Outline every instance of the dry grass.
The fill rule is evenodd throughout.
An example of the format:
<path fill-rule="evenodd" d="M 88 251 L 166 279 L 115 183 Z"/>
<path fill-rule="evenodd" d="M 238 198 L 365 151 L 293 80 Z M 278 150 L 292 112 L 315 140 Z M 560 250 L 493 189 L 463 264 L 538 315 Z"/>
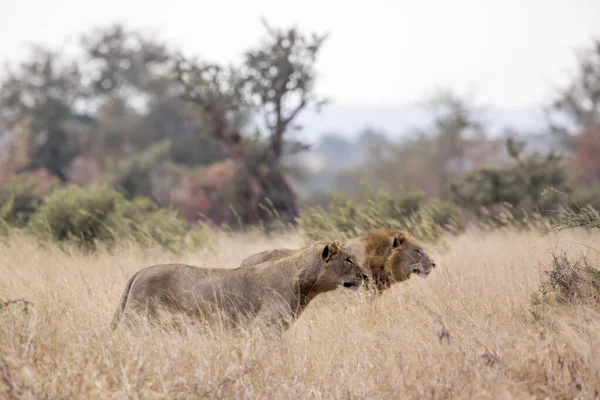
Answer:
<path fill-rule="evenodd" d="M 33 304 L 25 307 L 23 302 L 7 304 L 0 311 L 0 398 L 98 399 L 123 398 L 278 398 L 367 398 L 372 399 L 405 398 L 597 398 L 600 381 L 600 322 L 599 313 L 587 307 L 552 307 L 535 317 L 529 312 L 531 294 L 540 284 L 540 265 L 550 262 L 550 249 L 558 246 L 572 252 L 586 251 L 586 246 L 598 241 L 598 235 L 575 230 L 544 236 L 534 233 L 482 233 L 471 231 L 431 251 L 439 266 L 428 280 L 415 277 L 372 300 L 363 295 L 341 289 L 318 297 L 285 335 L 278 340 L 254 334 L 246 336 L 185 334 L 145 331 L 136 336 L 120 329 L 111 335 L 109 324 L 128 277 L 138 268 L 155 263 L 177 261 L 203 266 L 234 266 L 248 254 L 272 247 L 301 245 L 297 234 L 267 240 L 256 235 L 220 238 L 218 251 L 177 256 L 125 246 L 112 253 L 102 252 L 94 256 L 40 249 L 24 238 L 15 237 L 0 249 L 0 299 L 25 299 Z M 598 254 L 590 251 L 590 259 L 598 263 Z"/>

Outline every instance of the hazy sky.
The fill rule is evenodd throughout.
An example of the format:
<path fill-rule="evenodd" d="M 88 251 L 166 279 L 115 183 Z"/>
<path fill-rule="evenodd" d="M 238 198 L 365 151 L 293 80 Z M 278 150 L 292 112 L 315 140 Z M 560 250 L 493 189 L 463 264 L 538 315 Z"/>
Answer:
<path fill-rule="evenodd" d="M 600 37 L 600 1 L 596 0 L 377 0 L 361 1 L 306 0 L 293 2 L 280 0 L 161 1 L 119 0 L 86 1 L 76 0 L 3 0 L 0 30 L 0 60 L 18 59 L 24 55 L 24 43 L 40 42 L 58 46 L 75 38 L 89 28 L 121 20 L 137 28 L 151 29 L 189 54 L 198 54 L 217 61 L 233 60 L 247 46 L 257 42 L 263 30 L 258 17 L 264 16 L 274 25 L 298 24 L 304 30 L 331 31 L 331 37 L 324 47 L 318 66 L 322 76 L 318 89 L 337 103 L 357 106 L 390 105 L 418 100 L 438 86 L 445 85 L 464 93 L 473 89 L 477 99 L 491 106 L 521 106 L 539 104 L 549 92 L 549 83 L 563 81 L 565 72 L 573 68 L 573 50 L 588 43 L 592 37 Z"/>

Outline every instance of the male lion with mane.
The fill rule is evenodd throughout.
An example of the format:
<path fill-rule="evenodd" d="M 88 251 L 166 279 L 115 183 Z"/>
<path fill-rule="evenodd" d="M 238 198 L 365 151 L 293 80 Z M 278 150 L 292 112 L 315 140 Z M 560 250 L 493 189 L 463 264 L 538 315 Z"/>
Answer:
<path fill-rule="evenodd" d="M 140 270 L 133 275 L 127 284 L 111 324 L 113 331 L 124 315 L 141 314 L 156 320 L 160 309 L 173 315 L 183 315 L 205 323 L 224 322 L 227 327 L 236 327 L 259 318 L 284 330 L 298 317 L 313 298 L 322 293 L 330 291 L 340 286 L 353 290 L 359 290 L 367 276 L 351 251 L 344 247 L 338 241 L 328 242 L 320 242 L 296 251 L 292 254 L 251 267 L 231 269 L 219 268 L 203 268 L 182 264 L 167 264 L 151 266 Z"/>
<path fill-rule="evenodd" d="M 416 241 L 405 231 L 398 229 L 375 229 L 362 236 L 348 240 L 344 245 L 355 254 L 360 263 L 369 273 L 368 284 L 380 293 L 389 288 L 392 284 L 408 280 L 411 274 L 416 274 L 423 278 L 427 278 L 436 264 Z M 241 261 L 240 267 L 248 267 L 294 254 L 299 249 L 273 249 L 254 254 Z"/>

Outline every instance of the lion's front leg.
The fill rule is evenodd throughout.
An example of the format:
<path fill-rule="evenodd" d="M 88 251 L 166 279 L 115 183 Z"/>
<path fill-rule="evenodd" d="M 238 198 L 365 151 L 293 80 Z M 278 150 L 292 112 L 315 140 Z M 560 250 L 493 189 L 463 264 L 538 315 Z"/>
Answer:
<path fill-rule="evenodd" d="M 294 320 L 294 316 L 291 307 L 285 302 L 280 299 L 268 299 L 262 303 L 261 307 L 251 324 L 253 328 L 273 330 L 278 333 L 282 333 L 288 329 Z"/>

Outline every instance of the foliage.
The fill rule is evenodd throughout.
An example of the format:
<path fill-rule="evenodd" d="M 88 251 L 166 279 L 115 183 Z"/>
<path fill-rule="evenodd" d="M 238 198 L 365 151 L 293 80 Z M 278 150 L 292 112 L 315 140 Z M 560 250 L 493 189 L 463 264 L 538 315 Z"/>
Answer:
<path fill-rule="evenodd" d="M 121 232 L 125 231 L 123 215 L 124 198 L 118 193 L 101 186 L 93 186 L 86 189 L 71 186 L 58 190 L 48 197 L 45 203 L 33 217 L 28 227 L 31 232 L 41 237 L 48 237 L 58 242 L 67 241 L 72 241 L 86 248 L 95 248 L 97 241 L 113 244 Z"/>
<path fill-rule="evenodd" d="M 572 161 L 573 166 L 583 186 L 600 183 L 600 157 L 597 156 L 600 154 L 600 123 L 589 127 L 578 134 L 571 137 L 571 143 L 574 154 Z"/>
<path fill-rule="evenodd" d="M 225 68 L 218 65 L 181 57 L 175 68 L 175 78 L 182 90 L 181 98 L 187 101 L 202 118 L 202 122 L 210 136 L 219 141 L 227 148 L 228 155 L 236 164 L 236 177 L 227 195 L 231 200 L 226 204 L 234 209 L 243 224 L 254 224 L 269 221 L 273 214 L 269 212 L 263 212 L 265 204 L 271 202 L 277 214 L 292 221 L 297 215 L 296 194 L 285 178 L 281 165 L 281 160 L 285 153 L 291 154 L 305 150 L 309 147 L 290 138 L 290 131 L 300 128 L 295 125 L 298 115 L 309 106 L 320 107 L 323 103 L 315 93 L 316 72 L 314 63 L 327 35 L 306 35 L 294 27 L 289 29 L 275 29 L 263 21 L 267 34 L 262 43 L 245 52 L 241 66 Z M 244 137 L 232 122 L 231 114 L 239 113 L 249 109 L 261 116 L 268 131 L 268 136 Z"/>
<path fill-rule="evenodd" d="M 452 201 L 465 208 L 476 212 L 479 216 L 483 216 L 482 209 L 507 204 L 511 206 L 514 217 L 523 218 L 527 213 L 538 212 L 543 215 L 554 214 L 561 203 L 557 198 L 551 199 L 543 196 L 543 190 L 550 186 L 566 193 L 571 193 L 572 189 L 567 183 L 565 170 L 562 157 L 551 152 L 547 155 L 534 154 L 522 156 L 516 152 L 513 160 L 498 167 L 485 167 L 474 170 L 449 185 L 449 196 Z"/>
<path fill-rule="evenodd" d="M 250 104 L 260 109 L 270 134 L 269 140 L 270 146 L 268 155 L 272 162 L 279 163 L 284 149 L 284 134 L 288 133 L 298 114 L 306 107 L 315 104 L 319 107 L 324 104 L 324 100 L 318 98 L 314 91 L 316 78 L 315 63 L 327 35 L 304 35 L 295 27 L 285 30 L 270 27 L 264 19 L 263 24 L 268 33 L 266 41 L 261 45 L 246 52 L 242 75 L 244 89 L 248 91 Z"/>
<path fill-rule="evenodd" d="M 173 205 L 180 213 L 183 216 L 190 221 L 195 221 L 205 218 L 216 224 L 221 224 L 225 222 L 228 210 L 226 207 L 227 203 L 225 198 L 225 194 L 231 185 L 232 180 L 235 175 L 235 164 L 230 160 L 215 163 L 207 167 L 198 167 L 186 171 L 181 180 L 170 190 L 169 197 L 169 204 Z"/>
<path fill-rule="evenodd" d="M 85 89 L 88 96 L 101 104 L 92 128 L 86 135 L 86 150 L 98 155 L 131 155 L 165 141 L 170 143 L 169 156 L 172 160 L 188 165 L 203 165 L 218 160 L 223 156 L 212 139 L 206 136 L 202 125 L 194 123 L 197 117 L 174 93 L 174 81 L 171 72 L 177 57 L 176 50 L 159 40 L 116 24 L 102 29 L 98 29 L 82 37 L 81 43 L 87 58 L 86 62 L 97 67 L 88 73 L 89 84 Z"/>
<path fill-rule="evenodd" d="M 593 39 L 589 46 L 577 54 L 577 71 L 568 84 L 559 90 L 555 98 L 546 110 L 550 125 L 551 131 L 563 146 L 568 149 L 573 149 L 573 136 L 579 133 L 585 132 L 600 125 L 600 39 Z"/>
<path fill-rule="evenodd" d="M 147 197 L 164 205 L 168 205 L 168 195 L 173 185 L 180 179 L 184 168 L 178 167 L 169 161 L 169 153 L 171 150 L 171 143 L 167 140 L 153 144 L 143 151 L 126 159 L 119 160 L 109 165 L 109 178 L 111 183 L 115 187 L 129 199 L 141 196 Z"/>
<path fill-rule="evenodd" d="M 484 124 L 478 108 L 468 99 L 450 91 L 440 91 L 425 102 L 423 109 L 414 110 L 422 113 L 423 118 L 434 118 L 430 127 L 416 129 L 396 144 L 382 133 L 366 130 L 352 146 L 338 140 L 325 144 L 324 149 L 332 160 L 327 164 L 336 166 L 350 163 L 343 171 L 338 172 L 333 184 L 338 189 L 350 193 L 359 198 L 356 182 L 361 179 L 365 179 L 388 191 L 392 191 L 399 186 L 420 188 L 429 196 L 440 198 L 444 196 L 443 189 L 448 182 L 459 177 L 470 169 L 492 161 L 496 151 L 496 145 L 485 137 Z M 342 146 L 346 150 L 334 155 L 333 145 Z M 367 158 L 364 162 L 357 163 L 357 158 Z"/>
<path fill-rule="evenodd" d="M 116 98 L 123 97 L 126 92 L 134 89 L 159 92 L 168 84 L 166 70 L 169 66 L 174 56 L 173 50 L 163 42 L 138 32 L 126 29 L 122 24 L 114 24 L 100 29 L 94 29 L 80 37 L 80 44 L 84 51 L 89 62 L 97 67 L 92 71 L 87 71 L 90 79 L 89 91 L 97 95 L 103 95 Z"/>
<path fill-rule="evenodd" d="M 2 157 L 12 171 L 45 168 L 65 182 L 69 179 L 70 164 L 75 159 L 92 159 L 101 166 L 114 159 L 125 160 L 112 168 L 110 178 L 129 199 L 142 194 L 166 206 L 170 187 L 176 184 L 179 176 L 173 167 L 192 168 L 229 159 L 234 160 L 245 188 L 236 192 L 250 191 L 252 202 L 246 223 L 256 223 L 269 216 L 259 210 L 270 199 L 279 213 L 286 213 L 292 218 L 297 215 L 296 195 L 283 176 L 280 162 L 283 155 L 306 150 L 306 145 L 289 137 L 292 130 L 298 130 L 297 117 L 305 109 L 323 104 L 315 92 L 317 75 L 315 65 L 326 35 L 306 34 L 295 27 L 288 29 L 273 28 L 263 21 L 267 33 L 261 42 L 245 51 L 240 64 L 225 66 L 184 56 L 177 49 L 150 35 L 115 24 L 91 30 L 79 38 L 80 58 L 69 58 L 66 53 L 49 51 L 43 46 L 37 47 L 30 57 L 15 68 L 9 68 L 0 84 L 0 133 L 9 145 L 0 151 L 12 153 Z M 263 119 L 267 133 L 256 142 L 242 137 L 243 131 L 256 116 Z M 224 209 L 217 214 L 226 214 L 230 204 L 218 203 Z M 244 200 L 234 199 L 235 204 Z"/>
<path fill-rule="evenodd" d="M 95 184 L 84 188 L 71 186 L 55 190 L 32 218 L 27 227 L 28 231 L 40 239 L 61 244 L 73 244 L 84 250 L 95 250 L 99 242 L 110 247 L 121 241 L 133 240 L 143 245 L 156 244 L 172 250 L 177 250 L 182 246 L 187 232 L 187 224 L 172 212 L 165 209 L 160 209 L 148 199 L 127 200 L 118 192 L 103 184 Z"/>
<path fill-rule="evenodd" d="M 26 225 L 31 217 L 41 205 L 44 199 L 35 191 L 36 187 L 34 182 L 25 181 L 23 184 L 15 179 L 8 183 L 0 184 L 0 221 L 14 227 L 22 228 Z"/>
<path fill-rule="evenodd" d="M 553 188 L 549 188 L 544 191 L 544 196 L 548 197 L 554 194 L 562 195 L 572 201 L 575 207 L 567 208 L 563 208 L 563 209 L 558 222 L 548 229 L 548 231 L 558 231 L 571 228 L 600 228 L 600 214 L 597 209 L 592 204 L 586 203 L 580 203 L 559 192 Z M 583 198 L 587 198 L 587 196 L 579 196 Z M 596 195 L 594 200 L 598 201 Z M 580 206 L 579 204 L 585 204 L 584 206 Z"/>
<path fill-rule="evenodd" d="M 562 222 L 555 227 L 558 229 L 562 229 L 579 227 L 590 228 L 600 228 L 600 214 L 597 210 L 592 207 L 588 205 L 584 208 L 580 209 L 580 213 L 568 213 Z"/>
<path fill-rule="evenodd" d="M 5 78 L 0 83 L 0 103 L 1 115 L 11 123 L 16 123 L 25 118 L 32 117 L 22 135 L 26 135 L 25 144 L 27 157 L 25 169 L 33 169 L 46 168 L 62 180 L 66 181 L 65 170 L 69 163 L 79 152 L 77 139 L 71 126 L 87 123 L 87 117 L 78 114 L 73 107 L 81 97 L 81 74 L 79 66 L 74 63 L 64 62 L 61 54 L 39 47 L 34 47 L 29 60 L 21 63 L 17 69 L 7 69 Z"/>
<path fill-rule="evenodd" d="M 532 294 L 532 305 L 535 307 L 544 304 L 579 304 L 600 305 L 600 269 L 590 263 L 587 257 L 582 256 L 575 261 L 571 260 L 564 251 L 559 253 L 553 251 L 552 256 L 551 268 L 545 272 L 545 278 L 542 282 L 539 289 Z"/>
<path fill-rule="evenodd" d="M 535 307 L 544 304 L 583 304 L 600 305 L 600 269 L 591 263 L 587 255 L 582 255 L 575 261 L 571 260 L 564 251 L 558 253 L 553 251 L 551 267 L 546 273 L 546 278 L 542 282 L 538 291 L 533 294 L 532 305 Z M 546 231 L 558 231 L 573 228 L 600 228 L 600 213 L 590 205 L 582 207 L 576 204 L 577 211 L 566 209 L 563 213 L 559 222 Z M 544 193 L 545 198 L 555 194 L 565 195 L 550 187 Z"/>
<path fill-rule="evenodd" d="M 336 195 L 326 209 L 320 207 L 310 208 L 304 211 L 298 219 L 301 228 L 305 237 L 309 240 L 325 240 L 339 238 L 349 238 L 363 234 L 372 229 L 385 228 L 399 228 L 406 229 L 417 238 L 424 240 L 436 240 L 444 231 L 461 232 L 466 227 L 457 207 L 450 203 L 439 200 L 426 201 L 424 193 L 416 190 L 406 191 L 401 191 L 391 194 L 382 190 L 375 192 L 365 187 L 365 201 L 360 203 Z"/>
<path fill-rule="evenodd" d="M 570 208 L 576 211 L 580 209 L 580 208 L 591 207 L 597 210 L 600 210 L 600 185 L 593 185 L 595 186 L 581 187 L 577 187 L 573 194 L 570 197 L 570 202 L 575 206 Z M 552 191 L 556 192 L 555 191 L 552 187 Z"/>

